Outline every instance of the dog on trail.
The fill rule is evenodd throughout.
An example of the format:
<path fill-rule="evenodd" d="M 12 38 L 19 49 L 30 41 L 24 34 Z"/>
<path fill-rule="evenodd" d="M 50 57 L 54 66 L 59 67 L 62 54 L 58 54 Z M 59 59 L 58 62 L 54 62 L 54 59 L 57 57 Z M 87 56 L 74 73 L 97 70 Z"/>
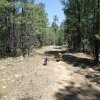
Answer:
<path fill-rule="evenodd" d="M 42 65 L 47 65 L 47 62 L 50 60 L 46 57 L 44 60 L 44 64 Z"/>
<path fill-rule="evenodd" d="M 63 61 L 63 57 L 62 53 L 59 53 L 58 56 L 59 57 L 55 60 L 58 62 L 59 61 Z"/>

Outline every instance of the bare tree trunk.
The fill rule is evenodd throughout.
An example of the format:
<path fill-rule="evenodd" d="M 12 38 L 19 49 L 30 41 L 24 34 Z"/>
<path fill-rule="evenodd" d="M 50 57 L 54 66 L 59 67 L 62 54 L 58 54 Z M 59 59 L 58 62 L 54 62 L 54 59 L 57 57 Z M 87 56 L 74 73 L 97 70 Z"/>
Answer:
<path fill-rule="evenodd" d="M 95 49 L 94 54 L 94 59 L 97 64 L 99 61 L 99 40 L 95 38 L 94 41 L 94 45 Z M 95 27 L 96 25 L 95 30 L 96 34 L 99 34 L 100 31 L 99 26 L 100 22 L 99 24 L 99 3 L 100 1 L 98 0 L 97 4 L 98 2 L 97 7 L 97 11 L 96 18 L 96 22 Z"/>

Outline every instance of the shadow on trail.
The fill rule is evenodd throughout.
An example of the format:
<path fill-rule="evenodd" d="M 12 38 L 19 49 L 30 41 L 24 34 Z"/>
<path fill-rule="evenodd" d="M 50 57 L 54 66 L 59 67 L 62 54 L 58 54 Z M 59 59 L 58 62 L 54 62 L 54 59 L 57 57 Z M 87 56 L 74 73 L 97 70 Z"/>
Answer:
<path fill-rule="evenodd" d="M 56 47 L 53 49 L 62 49 L 66 47 L 63 46 L 58 46 L 60 47 Z"/>
<path fill-rule="evenodd" d="M 58 54 L 61 53 L 63 54 L 64 62 L 65 62 L 74 66 L 75 67 L 79 67 L 83 68 L 92 67 L 96 66 L 96 65 L 92 59 L 85 58 L 77 57 L 73 55 L 68 55 L 64 53 L 68 52 L 66 50 L 60 51 L 62 50 L 55 50 L 51 51 L 48 51 L 44 53 L 48 56 L 53 55 L 55 58 L 58 57 Z"/>
<path fill-rule="evenodd" d="M 54 55 L 54 57 L 57 57 L 59 53 L 63 53 L 62 54 L 66 53 L 66 50 L 61 51 L 59 50 L 56 50 L 52 51 L 48 51 L 44 53 L 49 56 L 52 55 Z"/>
<path fill-rule="evenodd" d="M 88 67 L 92 67 L 96 66 L 96 65 L 93 60 L 86 58 L 82 58 L 71 55 L 64 55 L 63 58 L 64 56 L 64 61 L 69 64 L 71 64 L 75 67 L 80 67 L 84 68 Z"/>
<path fill-rule="evenodd" d="M 59 89 L 59 91 L 54 94 L 56 95 L 54 95 L 56 98 L 56 100 L 100 100 L 100 92 L 95 89 L 94 89 L 91 87 L 81 86 L 83 87 L 75 87 L 73 82 L 71 85 L 71 82 L 69 86 L 65 86 L 63 89 Z"/>

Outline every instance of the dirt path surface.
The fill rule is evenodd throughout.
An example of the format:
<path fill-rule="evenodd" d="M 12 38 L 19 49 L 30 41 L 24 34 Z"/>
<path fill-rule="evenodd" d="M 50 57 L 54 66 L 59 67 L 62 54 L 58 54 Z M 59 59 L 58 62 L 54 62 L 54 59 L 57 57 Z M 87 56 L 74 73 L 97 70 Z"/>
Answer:
<path fill-rule="evenodd" d="M 80 67 L 76 67 L 72 64 L 67 62 L 62 61 L 56 62 L 57 61 L 53 58 L 53 54 L 55 54 L 61 51 L 61 52 L 65 52 L 65 48 L 63 48 L 52 46 L 47 46 L 49 47 L 44 47 L 36 51 L 36 52 L 35 56 L 27 57 L 25 58 L 21 57 L 15 58 L 11 58 L 1 59 L 0 62 L 0 100 L 100 100 L 100 85 L 95 82 L 91 82 L 84 76 L 88 73 L 85 71 L 89 70 L 88 71 L 91 75 L 91 71 L 89 68 L 85 69 L 81 69 Z M 48 54 L 49 58 L 49 61 L 47 65 L 45 66 L 43 65 L 44 59 Z M 49 55 L 51 52 L 51 56 Z"/>

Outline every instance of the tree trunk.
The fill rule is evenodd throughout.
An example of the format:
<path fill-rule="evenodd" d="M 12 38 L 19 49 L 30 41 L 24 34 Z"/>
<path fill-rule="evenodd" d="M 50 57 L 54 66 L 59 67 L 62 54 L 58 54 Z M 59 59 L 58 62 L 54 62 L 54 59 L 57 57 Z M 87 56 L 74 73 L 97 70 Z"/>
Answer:
<path fill-rule="evenodd" d="M 77 19 L 78 17 L 78 23 L 77 34 L 78 32 L 77 37 L 77 51 L 80 51 L 81 47 L 81 33 L 82 35 L 81 30 L 81 25 L 80 27 L 81 21 L 81 15 L 80 2 L 77 0 L 77 5 L 78 15 Z"/>
<path fill-rule="evenodd" d="M 94 59 L 95 63 L 98 63 L 99 61 L 99 42 L 96 38 L 94 41 L 95 46 L 94 55 Z"/>
<path fill-rule="evenodd" d="M 94 59 L 95 63 L 99 63 L 99 41 L 98 38 L 97 40 L 95 36 L 94 39 L 95 37 L 94 41 L 94 45 L 95 49 L 94 54 Z M 99 34 L 100 31 L 99 26 L 99 3 L 100 1 L 98 0 L 97 5 L 97 13 L 95 19 L 96 17 L 95 30 L 95 34 Z"/>

